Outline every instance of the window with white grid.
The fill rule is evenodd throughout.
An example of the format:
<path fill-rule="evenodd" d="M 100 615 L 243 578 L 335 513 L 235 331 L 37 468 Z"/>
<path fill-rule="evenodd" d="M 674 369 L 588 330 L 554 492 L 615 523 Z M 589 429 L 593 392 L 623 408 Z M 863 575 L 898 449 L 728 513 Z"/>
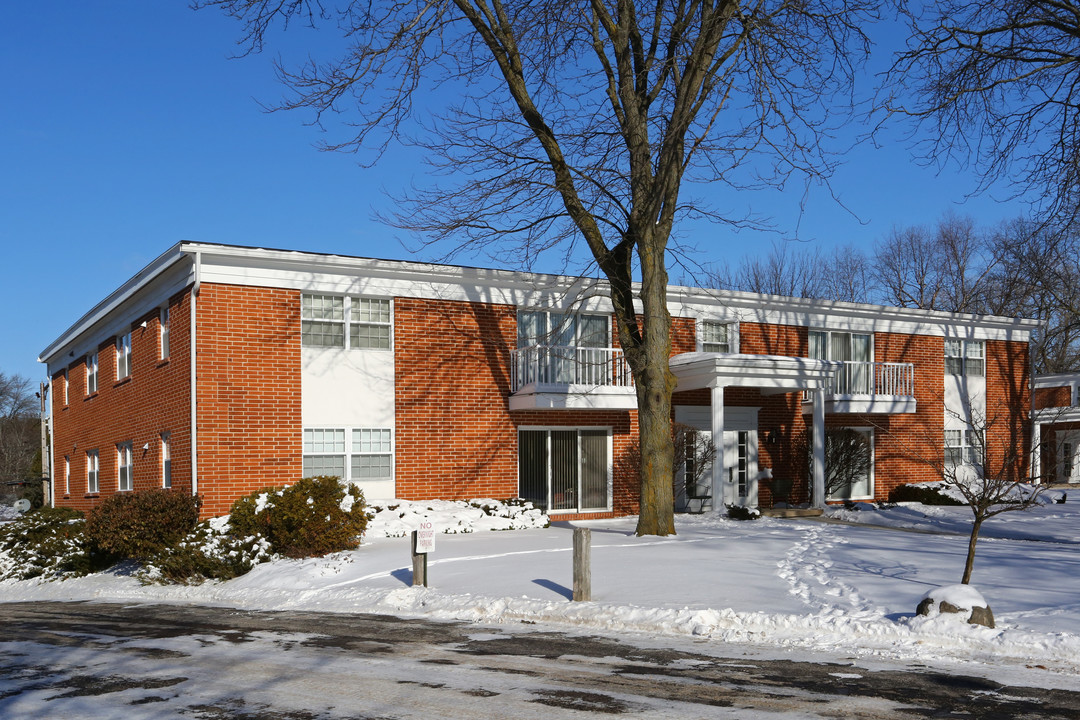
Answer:
<path fill-rule="evenodd" d="M 983 436 L 980 430 L 970 429 L 948 429 L 944 430 L 945 442 L 945 464 L 950 469 L 963 464 L 981 466 L 983 458 Z"/>
<path fill-rule="evenodd" d="M 392 445 L 391 430 L 384 428 L 359 428 L 352 431 L 351 478 L 354 482 L 376 479 L 390 479 L 392 475 Z"/>
<path fill-rule="evenodd" d="M 351 298 L 350 309 L 350 347 L 372 349 L 391 349 L 391 305 L 389 299 L 360 298 Z"/>
<path fill-rule="evenodd" d="M 973 377 L 980 377 L 985 375 L 985 349 L 983 341 L 946 339 L 944 345 L 944 353 L 945 375 L 963 375 Z"/>
<path fill-rule="evenodd" d="M 160 309 L 159 321 L 160 335 L 160 360 L 168 359 L 170 355 L 170 314 L 169 307 L 166 306 Z"/>
<path fill-rule="evenodd" d="M 302 295 L 301 316 L 301 340 L 304 347 L 345 347 L 345 309 L 343 297 L 323 295 Z"/>
<path fill-rule="evenodd" d="M 335 476 L 346 480 L 346 431 L 342 428 L 310 428 L 303 431 L 303 477 L 326 476 Z"/>
<path fill-rule="evenodd" d="M 701 350 L 704 352 L 716 352 L 727 353 L 731 352 L 732 345 L 731 341 L 732 333 L 730 324 L 713 321 L 703 321 L 701 325 Z"/>

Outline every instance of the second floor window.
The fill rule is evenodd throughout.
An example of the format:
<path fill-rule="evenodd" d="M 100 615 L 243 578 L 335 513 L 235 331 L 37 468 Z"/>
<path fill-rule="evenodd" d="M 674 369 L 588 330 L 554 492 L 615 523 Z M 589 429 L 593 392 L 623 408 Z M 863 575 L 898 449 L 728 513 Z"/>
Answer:
<path fill-rule="evenodd" d="M 301 295 L 301 342 L 304 347 L 339 348 L 351 348 L 388 350 L 392 347 L 391 332 L 391 300 L 383 298 L 361 298 L 326 295 Z"/>
<path fill-rule="evenodd" d="M 732 352 L 732 335 L 731 326 L 727 323 L 712 321 L 702 321 L 701 328 L 701 352 L 711 352 L 728 353 Z"/>
<path fill-rule="evenodd" d="M 86 362 L 86 394 L 89 395 L 96 393 L 98 389 L 98 354 L 95 353 L 88 356 Z"/>
<path fill-rule="evenodd" d="M 960 375 L 978 377 L 985 376 L 984 342 L 981 341 L 946 339 L 944 345 L 944 366 L 946 375 Z"/>
<path fill-rule="evenodd" d="M 121 380 L 131 375 L 132 371 L 132 337 L 130 332 L 116 338 L 116 379 Z"/>
<path fill-rule="evenodd" d="M 873 360 L 873 350 L 872 335 L 865 333 L 811 330 L 808 334 L 808 356 L 814 359 L 840 361 L 846 363 L 832 379 L 831 392 L 842 394 L 864 394 L 871 393 L 874 375 L 871 364 Z"/>
<path fill-rule="evenodd" d="M 168 306 L 161 308 L 159 317 L 160 335 L 160 359 L 164 360 L 169 358 L 170 354 L 170 312 Z"/>

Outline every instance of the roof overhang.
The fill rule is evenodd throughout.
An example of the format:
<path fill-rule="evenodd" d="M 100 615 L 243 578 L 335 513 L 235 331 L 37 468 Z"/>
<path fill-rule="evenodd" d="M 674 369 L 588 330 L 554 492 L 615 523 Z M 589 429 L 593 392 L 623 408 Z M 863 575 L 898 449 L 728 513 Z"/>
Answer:
<path fill-rule="evenodd" d="M 759 388 L 765 395 L 827 388 L 829 381 L 842 366 L 842 362 L 782 356 L 695 352 L 677 355 L 671 358 L 669 365 L 677 380 L 676 391 L 730 386 Z"/>

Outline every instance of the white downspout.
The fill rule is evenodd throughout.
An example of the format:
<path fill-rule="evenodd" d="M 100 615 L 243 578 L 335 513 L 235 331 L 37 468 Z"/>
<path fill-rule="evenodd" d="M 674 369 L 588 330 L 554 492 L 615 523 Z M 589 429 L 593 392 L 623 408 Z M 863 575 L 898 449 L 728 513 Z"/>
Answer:
<path fill-rule="evenodd" d="M 201 278 L 200 274 L 201 252 L 196 250 L 194 261 L 194 282 L 191 293 L 189 330 L 190 342 L 190 432 L 191 490 L 193 496 L 198 494 L 197 432 L 197 379 L 196 342 L 196 299 L 200 289 Z"/>

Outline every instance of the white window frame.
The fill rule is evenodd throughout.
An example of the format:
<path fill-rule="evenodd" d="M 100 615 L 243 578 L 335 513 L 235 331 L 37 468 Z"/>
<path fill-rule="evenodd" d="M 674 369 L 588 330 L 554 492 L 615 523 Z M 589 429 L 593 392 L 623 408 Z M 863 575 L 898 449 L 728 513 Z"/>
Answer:
<path fill-rule="evenodd" d="M 342 481 L 353 484 L 371 482 L 392 481 L 395 473 L 394 432 L 391 427 L 357 426 L 311 426 L 302 429 L 303 477 L 313 474 L 338 474 Z M 379 458 L 386 458 L 387 475 L 361 476 L 357 461 L 361 458 Z M 308 462 L 317 458 L 336 458 L 343 471 L 329 473 L 319 472 Z M 333 433 L 333 447 L 328 448 L 324 439 L 327 433 Z M 373 440 L 378 444 L 373 448 Z"/>
<path fill-rule="evenodd" d="M 117 490 L 120 492 L 130 492 L 134 490 L 133 475 L 133 444 L 129 441 L 116 444 L 117 456 Z"/>
<path fill-rule="evenodd" d="M 131 376 L 132 372 L 132 332 L 127 333 L 116 337 L 115 346 L 116 364 L 116 380 L 119 381 Z"/>
<path fill-rule="evenodd" d="M 64 406 L 69 405 L 69 370 L 65 368 L 63 371 L 63 384 L 62 401 Z"/>
<path fill-rule="evenodd" d="M 96 352 L 87 356 L 86 363 L 86 395 L 93 395 L 98 391 L 99 369 L 99 356 Z"/>
<path fill-rule="evenodd" d="M 87 494 L 96 494 L 100 492 L 100 457 L 98 449 L 86 450 L 86 468 Z"/>
<path fill-rule="evenodd" d="M 983 464 L 984 440 L 981 436 L 981 431 L 968 427 L 961 428 L 945 428 L 944 433 L 944 464 L 947 469 L 952 469 L 966 464 L 981 468 Z"/>
<path fill-rule="evenodd" d="M 350 297 L 346 297 L 346 316 L 348 320 L 348 347 L 359 349 L 379 351 L 388 351 L 393 349 L 393 301 L 388 298 L 364 297 Z M 374 331 L 378 333 L 364 337 L 363 330 Z"/>
<path fill-rule="evenodd" d="M 976 377 L 985 377 L 986 370 L 985 340 L 963 340 L 956 338 L 946 338 L 944 342 L 944 375 Z"/>
<path fill-rule="evenodd" d="M 161 475 L 162 487 L 168 489 L 172 488 L 171 457 L 171 434 L 168 432 L 161 432 L 160 437 Z"/>
<path fill-rule="evenodd" d="M 303 347 L 318 349 L 330 348 L 368 350 L 380 352 L 393 351 L 393 322 L 394 304 L 391 298 L 306 293 L 301 295 L 301 343 Z M 311 343 L 307 339 L 314 324 L 323 326 L 318 338 L 334 340 L 334 342 Z"/>
<path fill-rule="evenodd" d="M 64 492 L 65 496 L 70 495 L 71 462 L 70 460 L 70 456 L 65 456 L 64 461 L 64 477 L 65 485 Z"/>
<path fill-rule="evenodd" d="M 707 318 L 698 320 L 697 327 L 697 349 L 701 352 L 711 352 L 738 353 L 739 323 L 735 321 Z M 725 342 L 718 342 L 710 337 L 710 329 L 725 328 L 727 337 Z M 726 349 L 722 348 L 726 345 Z"/>
<path fill-rule="evenodd" d="M 519 494 L 521 486 L 520 459 L 520 438 L 522 432 L 535 431 L 546 432 L 548 466 L 545 471 L 547 515 L 557 515 L 613 511 L 613 481 L 614 473 L 613 432 L 611 426 L 528 426 L 524 425 L 517 428 L 518 453 L 517 464 L 518 473 L 517 486 Z M 606 436 L 606 507 L 584 507 L 580 505 L 580 492 L 578 495 L 576 508 L 552 510 L 553 501 L 552 492 L 552 470 L 551 433 L 561 431 L 577 431 L 577 443 L 578 481 L 581 481 L 580 465 L 582 461 L 581 446 L 581 431 L 605 432 Z"/>
<path fill-rule="evenodd" d="M 170 356 L 170 309 L 168 305 L 164 305 L 159 312 L 159 338 L 160 360 L 167 360 Z"/>

